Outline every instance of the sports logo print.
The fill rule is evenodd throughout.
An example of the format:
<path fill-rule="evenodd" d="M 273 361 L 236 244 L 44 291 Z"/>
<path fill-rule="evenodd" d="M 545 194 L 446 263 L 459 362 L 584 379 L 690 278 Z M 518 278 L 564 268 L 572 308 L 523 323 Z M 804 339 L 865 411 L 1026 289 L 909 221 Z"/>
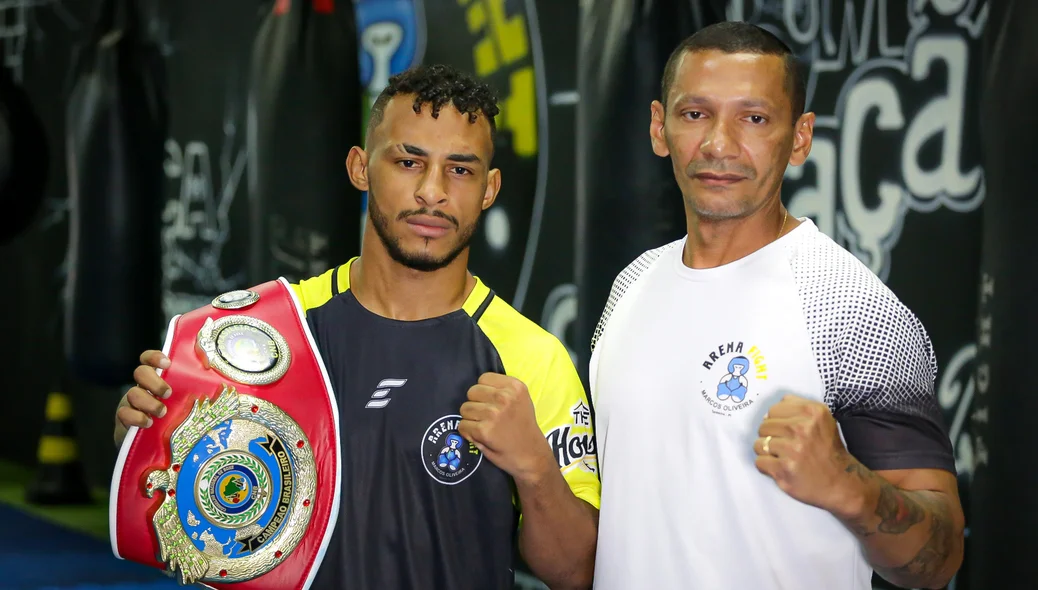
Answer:
<path fill-rule="evenodd" d="M 746 345 L 740 341 L 719 345 L 715 350 L 711 350 L 702 361 L 702 367 L 707 370 L 699 383 L 700 395 L 710 406 L 715 414 L 730 416 L 752 405 L 758 396 L 760 391 L 759 382 L 768 378 L 765 356 L 758 346 Z"/>
<path fill-rule="evenodd" d="M 581 401 L 569 409 L 572 419 L 569 423 L 551 430 L 546 436 L 560 469 L 564 474 L 572 469 L 578 469 L 592 473 L 597 473 L 598 466 L 597 459 L 596 441 L 593 435 L 590 407 Z"/>
<path fill-rule="evenodd" d="M 434 480 L 447 485 L 455 485 L 465 480 L 477 470 L 482 461 L 482 453 L 470 442 L 466 440 L 456 431 L 461 420 L 461 415 L 448 415 L 437 420 L 429 426 L 423 437 L 422 444 L 422 457 L 426 471 Z"/>

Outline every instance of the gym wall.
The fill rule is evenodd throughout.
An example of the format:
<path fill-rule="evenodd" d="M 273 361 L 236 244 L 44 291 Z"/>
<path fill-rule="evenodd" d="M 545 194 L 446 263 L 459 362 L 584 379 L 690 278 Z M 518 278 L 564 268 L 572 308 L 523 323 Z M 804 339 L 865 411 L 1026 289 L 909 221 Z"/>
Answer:
<path fill-rule="evenodd" d="M 751 21 L 767 27 L 793 46 L 808 73 L 808 108 L 819 116 L 810 162 L 788 172 L 782 198 L 794 215 L 807 216 L 872 268 L 921 317 L 933 340 L 938 364 L 937 389 L 956 451 L 961 491 L 971 529 L 970 555 L 953 588 L 1011 587 L 1019 572 L 992 586 L 980 584 L 972 570 L 974 503 L 970 484 L 976 464 L 985 522 L 984 580 L 1000 579 L 994 564 L 1011 550 L 993 528 L 1019 517 L 999 495 L 1026 502 L 1015 463 L 988 461 L 989 453 L 1026 446 L 1032 394 L 1009 381 L 1016 365 L 990 351 L 1001 341 L 1026 347 L 1025 297 L 1010 299 L 1004 285 L 1035 295 L 1029 260 L 1015 248 L 1034 212 L 1026 186 L 1007 177 L 1026 174 L 1035 125 L 1022 125 L 1013 115 L 1032 112 L 1034 63 L 1015 59 L 1013 53 L 1035 55 L 1034 35 L 1019 27 L 1038 22 L 1035 11 L 1004 0 L 841 1 L 561 0 L 141 0 L 133 29 L 161 54 L 166 97 L 151 120 L 163 131 L 154 200 L 144 203 L 140 227 L 154 223 L 153 242 L 128 255 L 133 264 L 109 265 L 111 297 L 97 303 L 104 315 L 74 304 L 66 314 L 70 244 L 70 177 L 65 150 L 77 82 L 73 58 L 97 40 L 97 17 L 110 0 L 57 0 L 0 8 L 4 70 L 26 94 L 46 132 L 49 161 L 46 185 L 31 227 L 0 245 L 0 270 L 10 287 L 0 291 L 9 336 L 0 340 L 0 352 L 13 370 L 5 371 L 5 410 L 0 420 L 0 459 L 34 465 L 48 391 L 71 393 L 82 460 L 92 484 L 105 486 L 116 454 L 111 442 L 112 412 L 136 361 L 119 350 L 147 341 L 158 347 L 168 319 L 221 293 L 281 274 L 291 279 L 306 277 L 357 253 L 365 198 L 346 183 L 341 166 L 350 145 L 359 144 L 368 103 L 391 75 L 416 63 L 446 62 L 490 80 L 503 99 L 495 165 L 503 170 L 504 188 L 474 242 L 472 269 L 513 305 L 563 339 L 582 374 L 586 373 L 588 343 L 613 278 L 638 253 L 683 234 L 682 210 L 668 164 L 648 150 L 648 108 L 670 49 L 698 28 L 722 19 Z M 114 322 L 121 308 L 133 319 L 134 330 L 79 337 L 75 346 L 91 352 L 91 369 L 69 373 L 65 359 L 67 317 Z M 265 148 L 293 141 L 288 158 Z M 984 362 L 983 382 L 974 379 L 978 349 Z M 286 208 L 285 194 L 313 205 Z M 139 82 L 156 70 L 121 73 Z M 1030 150 L 1015 153 L 1007 137 Z M 981 217 L 994 198 L 1000 209 Z M 985 281 L 979 281 L 983 241 Z"/>

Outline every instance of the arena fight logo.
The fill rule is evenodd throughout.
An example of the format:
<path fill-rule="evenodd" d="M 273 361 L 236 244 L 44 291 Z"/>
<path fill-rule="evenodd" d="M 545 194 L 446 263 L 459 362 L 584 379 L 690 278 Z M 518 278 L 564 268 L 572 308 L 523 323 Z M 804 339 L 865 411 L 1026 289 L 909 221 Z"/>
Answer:
<path fill-rule="evenodd" d="M 943 207 L 959 213 L 977 210 L 986 194 L 979 152 L 963 150 L 968 71 L 975 60 L 988 11 L 983 0 L 747 0 L 733 2 L 728 9 L 728 19 L 751 22 L 767 28 L 789 42 L 802 61 L 809 64 L 806 107 L 817 115 L 812 151 L 805 165 L 787 169 L 786 189 L 791 214 L 813 218 L 821 230 L 845 246 L 885 281 L 890 271 L 892 247 L 898 242 L 907 212 L 930 213 Z"/>
<path fill-rule="evenodd" d="M 709 406 L 714 414 L 730 417 L 754 404 L 760 393 L 759 383 L 768 379 L 765 356 L 759 347 L 739 341 L 734 341 L 719 345 L 705 355 L 701 361 L 701 366 L 706 372 L 704 377 L 699 380 L 700 395 Z"/>
<path fill-rule="evenodd" d="M 448 415 L 436 420 L 427 428 L 421 443 L 422 456 L 426 471 L 437 482 L 448 485 L 454 485 L 463 481 L 473 474 L 481 464 L 483 456 L 474 444 L 464 439 L 458 432 L 458 427 L 462 417 L 458 415 Z"/>

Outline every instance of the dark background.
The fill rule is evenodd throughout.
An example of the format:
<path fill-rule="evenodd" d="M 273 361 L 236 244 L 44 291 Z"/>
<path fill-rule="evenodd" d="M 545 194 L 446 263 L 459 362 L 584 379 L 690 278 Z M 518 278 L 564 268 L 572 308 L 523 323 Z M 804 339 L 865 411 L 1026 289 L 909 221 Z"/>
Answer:
<path fill-rule="evenodd" d="M 1025 292 L 1034 286 L 1019 275 L 1034 264 L 1030 255 L 1014 264 L 989 270 L 996 258 L 1018 250 L 1001 245 L 1030 238 L 1026 229 L 1005 224 L 1031 212 L 1013 209 L 1031 188 L 990 179 L 992 157 L 1004 178 L 1014 173 L 1030 177 L 1026 154 L 1012 156 L 1000 132 L 1015 125 L 1005 109 L 1034 112 L 1033 71 L 1016 55 L 1035 54 L 1018 22 L 1038 24 L 1033 11 L 1016 2 L 983 1 L 359 0 L 285 3 L 292 12 L 332 4 L 339 21 L 319 28 L 317 21 L 299 21 L 286 41 L 262 36 L 275 3 L 255 0 L 141 0 L 138 31 L 161 51 L 169 95 L 161 195 L 146 195 L 161 208 L 162 228 L 153 236 L 162 245 L 150 268 L 125 277 L 125 289 L 156 278 L 162 297 L 139 314 L 142 333 L 158 347 L 166 323 L 172 315 L 206 303 L 218 293 L 271 278 L 262 270 L 273 269 L 293 280 L 356 254 L 363 196 L 343 185 L 332 169 L 307 198 L 307 181 L 318 173 L 297 174 L 328 152 L 308 154 L 306 146 L 267 156 L 278 163 L 267 172 L 298 183 L 305 198 L 326 199 L 325 228 L 274 220 L 281 203 L 250 193 L 250 159 L 256 157 L 248 135 L 251 76 L 271 64 L 257 63 L 257 56 L 294 55 L 321 89 L 322 71 L 332 89 L 350 97 L 372 94 L 371 72 L 394 72 L 417 62 L 445 62 L 479 75 L 492 83 L 503 99 L 496 165 L 503 170 L 504 188 L 473 243 L 472 270 L 521 311 L 563 339 L 583 375 L 591 333 L 614 276 L 641 252 L 684 233 L 679 198 L 667 164 L 650 153 L 647 137 L 649 101 L 656 97 L 660 70 L 671 48 L 699 27 L 721 19 L 746 20 L 768 27 L 795 48 L 809 78 L 808 109 L 819 115 L 811 160 L 800 169 L 790 169 L 782 196 L 793 215 L 806 216 L 866 262 L 921 318 L 933 340 L 938 361 L 938 395 L 948 421 L 960 473 L 960 488 L 971 526 L 973 499 L 969 496 L 975 466 L 981 471 L 989 451 L 1011 452 L 1014 442 L 975 438 L 995 431 L 984 413 L 978 425 L 973 400 L 982 243 L 989 273 L 1018 273 L 1002 280 Z M 101 0 L 54 0 L 0 6 L 0 34 L 6 71 L 26 94 L 43 125 L 50 157 L 43 203 L 28 229 L 0 248 L 4 410 L 0 416 L 0 460 L 34 467 L 48 391 L 68 391 L 75 403 L 76 440 L 90 485 L 105 488 L 117 450 L 111 440 L 113 410 L 126 384 L 103 383 L 65 369 L 63 295 L 68 281 L 69 192 L 66 152 L 68 96 L 74 82 L 73 49 L 93 32 Z M 317 103 L 321 90 L 280 107 L 315 129 L 333 120 L 343 136 L 360 145 L 364 110 Z M 381 70 L 359 39 L 370 23 L 396 21 L 404 40 Z M 1009 468 L 988 477 L 987 499 L 1019 486 Z M 977 584 L 968 560 L 953 587 L 988 588 Z M 292 253 L 295 261 L 266 267 L 272 247 Z M 1033 115 L 1016 130 L 1022 138 L 1034 136 Z M 1012 428 L 1014 401 L 1004 401 L 1002 418 Z M 990 522 L 1012 521 L 1013 511 L 990 514 Z M 981 541 L 997 548 L 1006 536 L 993 534 Z M 1006 336 L 1012 346 L 1024 346 L 1022 332 Z M 321 58 L 321 48 L 337 47 L 341 55 Z M 1027 298 L 1002 299 L 1006 306 L 1025 306 Z M 1008 91 L 1019 101 L 1010 106 L 999 100 Z M 343 40 L 344 31 L 355 30 L 357 39 Z"/>

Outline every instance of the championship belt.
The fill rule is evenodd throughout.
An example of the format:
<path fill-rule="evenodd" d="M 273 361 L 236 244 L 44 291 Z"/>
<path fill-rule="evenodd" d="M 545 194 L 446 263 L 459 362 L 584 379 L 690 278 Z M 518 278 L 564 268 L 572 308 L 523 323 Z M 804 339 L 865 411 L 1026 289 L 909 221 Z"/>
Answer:
<path fill-rule="evenodd" d="M 337 406 L 328 376 L 292 287 L 283 278 L 249 289 L 219 295 L 211 304 L 171 319 L 163 351 L 172 363 L 160 373 L 173 392 L 165 401 L 167 413 L 145 429 L 131 427 L 120 449 L 111 484 L 110 511 L 111 542 L 115 556 L 161 569 L 184 584 L 199 584 L 216 589 L 308 589 L 319 568 L 338 516 L 340 461 Z"/>

